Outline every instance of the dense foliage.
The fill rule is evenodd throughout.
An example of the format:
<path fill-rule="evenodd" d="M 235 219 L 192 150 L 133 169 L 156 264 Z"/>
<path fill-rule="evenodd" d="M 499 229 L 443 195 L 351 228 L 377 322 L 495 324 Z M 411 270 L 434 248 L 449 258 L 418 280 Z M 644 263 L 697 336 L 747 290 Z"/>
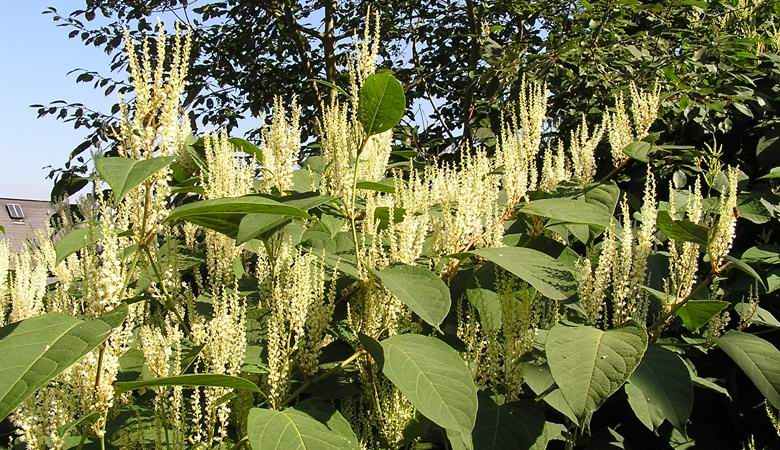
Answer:
<path fill-rule="evenodd" d="M 0 416 L 13 435 L 8 445 L 31 448 L 372 448 L 775 448 L 780 442 L 780 353 L 775 345 L 780 252 L 776 239 L 779 169 L 772 166 L 773 137 L 761 133 L 759 154 L 750 154 L 741 144 L 713 139 L 713 133 L 728 131 L 731 112 L 712 106 L 706 80 L 691 76 L 686 110 L 659 79 L 621 84 L 581 72 L 578 76 L 591 92 L 602 92 L 609 108 L 595 108 L 568 83 L 563 62 L 545 79 L 526 76 L 510 82 L 511 101 L 488 104 L 502 109 L 493 122 L 482 123 L 493 139 L 464 141 L 454 161 L 435 160 L 405 147 L 397 126 L 407 110 L 409 89 L 391 71 L 375 69 L 381 46 L 371 14 L 364 33 L 355 40 L 338 85 L 324 96 L 312 126 L 317 154 L 303 158 L 303 97 L 273 97 L 270 123 L 262 130 L 259 145 L 223 132 L 196 137 L 183 106 L 191 49 L 190 35 L 160 36 L 139 46 L 128 31 L 124 33 L 134 100 L 120 99 L 112 153 L 95 155 L 90 191 L 75 209 L 62 204 L 54 226 L 17 255 L 0 243 L 0 381 Z M 749 49 L 761 62 L 778 60 L 774 30 L 761 30 Z M 672 118 L 702 113 L 699 133 Z M 761 124 L 775 121 L 769 98 L 762 98 Z M 602 26 L 620 26 L 622 8 Z M 657 47 L 671 58 L 685 47 Z"/>

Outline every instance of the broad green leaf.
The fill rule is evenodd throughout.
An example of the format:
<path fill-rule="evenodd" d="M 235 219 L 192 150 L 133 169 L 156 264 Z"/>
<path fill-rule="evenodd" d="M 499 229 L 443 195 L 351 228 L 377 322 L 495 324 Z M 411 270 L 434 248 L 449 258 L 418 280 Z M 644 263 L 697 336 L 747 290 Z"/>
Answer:
<path fill-rule="evenodd" d="M 236 239 L 236 244 L 239 245 L 256 238 L 264 238 L 285 225 L 293 219 L 289 216 L 270 213 L 252 213 L 244 216 L 239 223 Z M 280 203 L 298 208 L 303 211 L 307 211 L 333 199 L 333 197 L 327 196 L 321 196 L 314 193 L 307 193 L 303 194 L 297 194 L 279 199 Z"/>
<path fill-rule="evenodd" d="M 571 408 L 563 396 L 562 392 L 555 384 L 547 364 L 538 365 L 530 364 L 524 364 L 523 369 L 523 380 L 537 396 L 543 395 L 542 400 L 554 409 L 570 419 L 573 423 L 577 424 L 578 420 Z"/>
<path fill-rule="evenodd" d="M 375 73 L 366 78 L 359 92 L 358 118 L 367 135 L 378 134 L 390 129 L 398 124 L 403 116 L 406 106 L 406 101 L 403 88 L 399 81 L 389 73 Z"/>
<path fill-rule="evenodd" d="M 734 267 L 753 278 L 757 281 L 766 289 L 766 284 L 761 276 L 749 265 L 743 261 L 737 258 L 733 257 L 729 255 L 724 255 L 723 259 L 732 263 Z"/>
<path fill-rule="evenodd" d="M 710 300 L 690 300 L 682 307 L 677 311 L 677 315 L 681 318 L 685 327 L 692 332 L 698 331 L 704 325 L 714 316 L 718 314 L 730 304 L 724 301 Z"/>
<path fill-rule="evenodd" d="M 309 415 L 294 409 L 289 409 L 282 411 L 276 411 L 268 409 L 251 408 L 247 419 L 248 441 L 252 449 L 259 450 L 286 450 L 290 449 L 307 450 L 326 450 L 361 449 L 350 440 Z"/>
<path fill-rule="evenodd" d="M 568 298 L 576 292 L 576 286 L 573 275 L 569 269 L 559 261 L 544 253 L 532 249 L 520 247 L 507 247 L 505 248 L 486 248 L 475 250 L 468 253 L 487 259 L 525 281 L 538 290 L 542 295 L 555 300 L 562 300 Z"/>
<path fill-rule="evenodd" d="M 697 244 L 706 245 L 708 241 L 709 230 L 705 227 L 685 220 L 673 220 L 667 211 L 659 211 L 657 218 L 657 225 L 660 231 L 664 233 L 669 238 L 678 241 L 692 242 Z"/>
<path fill-rule="evenodd" d="M 440 340 L 432 337 L 414 334 L 403 334 L 391 337 L 381 342 L 382 355 L 377 355 L 376 349 L 370 353 L 381 367 L 383 372 L 415 407 L 426 417 L 443 428 L 460 434 L 464 441 L 469 441 L 476 419 L 478 406 L 477 389 L 470 372 L 464 361 L 456 351 Z"/>
<path fill-rule="evenodd" d="M 758 177 L 759 180 L 764 179 L 775 179 L 780 178 L 780 167 L 774 167 L 766 174 L 760 177 Z"/>
<path fill-rule="evenodd" d="M 422 319 L 438 330 L 442 322 L 449 312 L 451 305 L 449 289 L 439 276 L 425 267 L 397 264 L 378 271 L 373 272 L 379 279 L 384 287 L 394 294 L 400 301 L 406 305 Z"/>
<path fill-rule="evenodd" d="M 539 437 L 543 434 L 545 422 L 543 413 L 537 407 L 530 403 L 508 404 L 499 405 L 487 395 L 479 394 L 479 408 L 476 423 L 472 435 L 475 450 L 510 449 L 531 449 Z"/>
<path fill-rule="evenodd" d="M 316 249 L 311 252 L 323 261 L 324 264 L 341 272 L 346 275 L 347 275 L 356 280 L 360 280 L 362 275 L 354 263 L 354 255 L 335 255 L 319 249 Z M 353 256 L 352 260 L 347 259 L 346 256 Z"/>
<path fill-rule="evenodd" d="M 727 332 L 717 339 L 716 345 L 724 351 L 745 373 L 774 408 L 780 409 L 780 351 L 768 341 L 752 334 L 732 330 Z"/>
<path fill-rule="evenodd" d="M 106 181 L 111 188 L 115 202 L 120 202 L 129 191 L 142 183 L 151 176 L 163 168 L 169 165 L 175 158 L 172 156 L 164 156 L 142 160 L 120 157 L 104 157 L 95 159 L 95 167 L 102 179 Z"/>
<path fill-rule="evenodd" d="M 497 331 L 501 328 L 502 322 L 502 312 L 500 300 L 498 294 L 488 289 L 482 288 L 467 288 L 466 295 L 469 302 L 477 311 L 479 315 L 480 323 L 484 329 L 488 330 Z"/>
<path fill-rule="evenodd" d="M 546 342 L 546 353 L 552 376 L 572 410 L 581 422 L 624 384 L 640 362 L 648 344 L 648 335 L 644 329 L 634 324 L 629 324 L 622 327 L 605 331 L 590 326 L 576 326 L 556 325 L 549 331 Z"/>
<path fill-rule="evenodd" d="M 359 189 L 369 190 L 378 192 L 391 193 L 395 193 L 395 188 L 394 183 L 392 179 L 387 179 L 380 182 L 362 181 L 357 181 L 356 187 Z"/>
<path fill-rule="evenodd" d="M 594 225 L 603 228 L 607 228 L 612 218 L 612 216 L 608 209 L 602 207 L 582 200 L 577 200 L 562 198 L 550 198 L 548 199 L 535 200 L 527 203 L 519 210 L 524 213 L 549 218 L 565 223 Z"/>
<path fill-rule="evenodd" d="M 603 207 L 611 214 L 613 214 L 619 201 L 620 193 L 619 187 L 613 182 L 589 185 L 581 197 L 588 203 L 598 207 Z"/>
<path fill-rule="evenodd" d="M 684 361 L 674 353 L 656 345 L 650 345 L 647 350 L 641 362 L 629 379 L 626 389 L 629 403 L 639 419 L 646 426 L 653 432 L 666 419 L 681 432 L 685 433 L 685 428 L 693 406 L 693 388 L 690 373 Z"/>
<path fill-rule="evenodd" d="M 261 163 L 264 161 L 262 152 L 257 146 L 246 140 L 242 138 L 236 137 L 232 137 L 227 140 L 235 147 L 239 150 L 247 154 L 252 156 Z"/>
<path fill-rule="evenodd" d="M 300 208 L 282 203 L 265 197 L 248 195 L 246 196 L 204 200 L 186 204 L 173 209 L 165 221 L 184 220 L 227 235 L 233 238 L 237 238 L 237 233 L 241 220 L 248 214 L 260 213 L 294 217 L 308 217 L 308 213 Z"/>
<path fill-rule="evenodd" d="M 69 256 L 85 247 L 96 243 L 100 238 L 101 232 L 99 228 L 85 227 L 73 229 L 59 239 L 55 244 L 56 264 L 60 263 Z"/>
<path fill-rule="evenodd" d="M 341 414 L 338 410 L 320 398 L 311 398 L 295 404 L 291 409 L 298 411 L 307 415 L 326 425 L 329 429 L 344 437 L 350 441 L 355 448 L 360 448 L 359 440 L 352 429 L 350 424 Z"/>
<path fill-rule="evenodd" d="M 59 313 L 51 313 L 12 323 L 0 329 L 0 422 L 13 411 L 19 404 L 63 371 L 94 349 L 108 337 L 113 329 L 122 323 L 128 312 L 127 305 L 121 305 L 114 310 L 98 319 L 85 321 Z"/>
<path fill-rule="evenodd" d="M 234 376 L 219 374 L 187 374 L 183 375 L 159 378 L 145 379 L 134 381 L 118 382 L 114 383 L 114 389 L 117 394 L 142 388 L 162 386 L 207 386 L 231 388 L 255 392 L 262 392 L 257 385 L 246 379 Z"/>
<path fill-rule="evenodd" d="M 652 149 L 652 145 L 650 143 L 643 141 L 634 141 L 626 146 L 623 150 L 623 152 L 633 159 L 646 163 L 648 162 L 648 156 Z"/>
<path fill-rule="evenodd" d="M 776 265 L 780 264 L 780 246 L 776 245 L 760 245 L 749 248 L 742 253 L 741 260 L 746 263 L 759 264 Z"/>

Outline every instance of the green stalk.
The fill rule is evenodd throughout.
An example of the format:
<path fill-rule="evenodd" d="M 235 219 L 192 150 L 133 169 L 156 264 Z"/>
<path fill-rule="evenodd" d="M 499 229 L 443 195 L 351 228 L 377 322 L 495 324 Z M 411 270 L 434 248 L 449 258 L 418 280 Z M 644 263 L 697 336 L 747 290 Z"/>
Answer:
<path fill-rule="evenodd" d="M 349 215 L 353 242 L 355 250 L 356 264 L 359 272 L 361 268 L 360 248 L 357 236 L 356 225 L 356 204 L 357 180 L 359 164 L 359 159 L 361 154 L 368 142 L 369 136 L 367 135 L 363 140 L 357 152 L 353 169 L 353 180 L 350 205 L 348 206 L 349 210 Z"/>

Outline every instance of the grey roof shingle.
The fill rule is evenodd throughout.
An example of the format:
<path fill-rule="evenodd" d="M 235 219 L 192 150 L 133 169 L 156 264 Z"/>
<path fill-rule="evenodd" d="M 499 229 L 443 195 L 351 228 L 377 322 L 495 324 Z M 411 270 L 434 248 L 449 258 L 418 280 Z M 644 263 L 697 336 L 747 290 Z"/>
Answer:
<path fill-rule="evenodd" d="M 0 233 L 0 239 L 6 239 L 10 242 L 13 249 L 18 252 L 24 249 L 24 245 L 29 239 L 33 237 L 36 230 L 42 230 L 47 227 L 52 211 L 52 206 L 50 202 L 41 200 L 33 200 L 6 198 L 0 198 L 0 224 L 5 230 L 5 234 Z M 17 204 L 21 206 L 24 214 L 24 221 L 19 221 L 12 220 L 6 205 Z"/>

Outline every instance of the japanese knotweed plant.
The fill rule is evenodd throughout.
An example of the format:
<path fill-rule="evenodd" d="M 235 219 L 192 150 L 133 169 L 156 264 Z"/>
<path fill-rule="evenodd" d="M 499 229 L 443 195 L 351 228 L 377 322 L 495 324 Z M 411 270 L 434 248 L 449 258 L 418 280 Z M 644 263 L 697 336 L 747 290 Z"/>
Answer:
<path fill-rule="evenodd" d="M 180 103 L 187 73 L 191 38 L 176 31 L 171 41 L 161 30 L 155 43 L 126 41 L 134 99 L 121 103 L 114 153 L 95 156 L 92 191 L 74 208 L 62 207 L 53 225 L 17 253 L 0 240 L 0 415 L 13 432 L 13 444 L 25 448 L 303 449 L 488 448 L 514 449 L 569 448 L 621 442 L 620 428 L 638 429 L 673 443 L 687 440 L 696 398 L 712 391 L 725 406 L 740 395 L 764 409 L 775 429 L 780 402 L 780 352 L 759 334 L 780 326 L 759 301 L 770 289 L 752 266 L 730 254 L 740 220 L 737 214 L 746 180 L 738 168 L 721 165 L 715 153 L 695 163 L 699 174 L 686 183 L 657 179 L 664 161 L 653 157 L 663 149 L 649 132 L 659 108 L 660 90 L 628 87 L 629 106 L 621 93 L 600 125 L 583 121 L 570 135 L 551 139 L 546 133 L 548 88 L 543 81 L 522 79 L 517 100 L 505 104 L 495 147 L 464 148 L 456 159 L 426 163 L 406 151 L 394 152 L 394 129 L 407 109 L 403 87 L 389 71 L 376 71 L 379 18 L 373 16 L 345 68 L 348 87 L 335 90 L 317 120 L 319 154 L 302 161 L 297 99 L 278 97 L 259 145 L 219 132 L 195 138 Z M 753 382 L 746 395 L 706 375 L 714 359 L 726 365 L 723 353 Z M 636 196 L 615 178 L 630 164 L 640 168 L 642 190 Z M 766 247 L 745 252 L 754 261 L 761 257 L 777 267 L 778 250 Z M 612 165 L 599 170 L 601 141 L 610 147 Z M 734 268 L 752 277 L 744 290 L 734 289 Z M 632 415 L 608 413 L 630 407 Z"/>

